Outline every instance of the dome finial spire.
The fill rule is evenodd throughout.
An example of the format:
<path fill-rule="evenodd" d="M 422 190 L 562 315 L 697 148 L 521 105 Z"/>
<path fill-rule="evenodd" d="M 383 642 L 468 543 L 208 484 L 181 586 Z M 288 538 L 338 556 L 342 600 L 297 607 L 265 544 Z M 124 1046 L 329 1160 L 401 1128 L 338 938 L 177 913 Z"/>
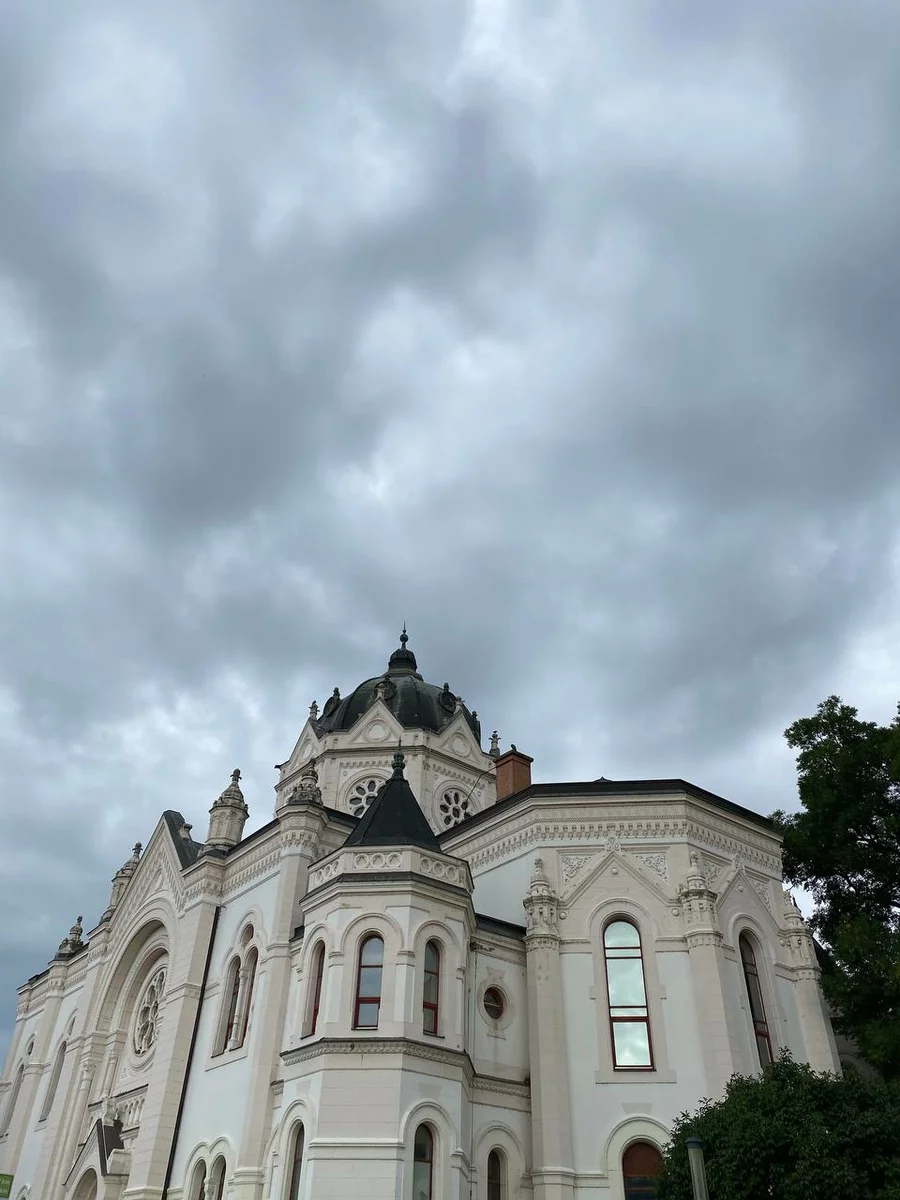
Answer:
<path fill-rule="evenodd" d="M 401 635 L 400 634 L 400 639 L 401 647 L 405 649 L 409 639 L 407 632 L 406 623 L 404 619 Z"/>

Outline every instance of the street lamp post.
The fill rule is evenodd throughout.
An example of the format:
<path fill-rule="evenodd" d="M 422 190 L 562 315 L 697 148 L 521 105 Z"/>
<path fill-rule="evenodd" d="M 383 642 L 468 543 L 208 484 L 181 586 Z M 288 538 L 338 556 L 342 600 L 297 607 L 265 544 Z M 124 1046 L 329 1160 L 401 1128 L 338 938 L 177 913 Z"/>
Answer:
<path fill-rule="evenodd" d="M 707 1184 L 703 1151 L 703 1144 L 700 1138 L 692 1137 L 686 1140 L 694 1200 L 709 1200 L 709 1194 Z"/>

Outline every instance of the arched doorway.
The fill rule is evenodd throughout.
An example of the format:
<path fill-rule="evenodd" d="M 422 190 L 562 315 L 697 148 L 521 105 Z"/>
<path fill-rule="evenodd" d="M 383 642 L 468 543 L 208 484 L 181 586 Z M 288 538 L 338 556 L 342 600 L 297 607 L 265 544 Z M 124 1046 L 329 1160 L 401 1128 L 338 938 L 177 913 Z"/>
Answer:
<path fill-rule="evenodd" d="M 662 1167 L 662 1157 L 658 1148 L 650 1143 L 639 1141 L 628 1146 L 624 1152 L 622 1161 L 624 1181 L 625 1200 L 656 1200 L 656 1181 Z"/>
<path fill-rule="evenodd" d="M 73 1200 L 96 1200 L 98 1189 L 98 1181 L 96 1173 L 93 1169 L 89 1169 L 82 1177 L 74 1194 Z"/>

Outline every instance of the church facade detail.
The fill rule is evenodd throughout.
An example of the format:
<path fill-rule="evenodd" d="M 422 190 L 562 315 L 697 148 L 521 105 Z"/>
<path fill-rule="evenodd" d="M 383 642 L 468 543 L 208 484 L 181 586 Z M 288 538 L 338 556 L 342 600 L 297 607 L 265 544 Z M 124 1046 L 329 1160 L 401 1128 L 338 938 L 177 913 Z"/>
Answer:
<path fill-rule="evenodd" d="M 237 770 L 211 809 L 207 837 L 201 843 L 181 814 L 170 810 L 114 876 L 107 910 L 87 933 L 80 917 L 46 969 L 19 988 L 16 1026 L 0 1084 L 0 1174 L 12 1175 L 12 1200 L 415 1200 L 631 1200 L 652 1196 L 662 1149 L 676 1115 L 721 1092 L 732 1073 L 755 1073 L 783 1047 L 818 1069 L 841 1070 L 822 996 L 812 938 L 782 881 L 779 838 L 767 819 L 681 780 L 532 783 L 530 757 L 491 738 L 485 752 L 478 717 L 447 687 L 425 683 L 404 633 L 384 673 L 311 710 L 290 757 L 278 767 L 273 820 L 244 837 L 249 812 Z"/>

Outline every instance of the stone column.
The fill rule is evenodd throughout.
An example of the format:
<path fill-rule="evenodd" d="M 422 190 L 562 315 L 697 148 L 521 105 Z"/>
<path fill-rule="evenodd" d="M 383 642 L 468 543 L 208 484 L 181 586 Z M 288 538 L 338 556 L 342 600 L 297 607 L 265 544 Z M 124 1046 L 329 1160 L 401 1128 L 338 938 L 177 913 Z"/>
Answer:
<path fill-rule="evenodd" d="M 784 896 L 782 940 L 791 955 L 798 1012 L 808 1063 L 814 1070 L 840 1072 L 840 1064 L 821 990 L 819 969 L 812 937 L 790 892 L 785 890 Z"/>
<path fill-rule="evenodd" d="M 291 977 L 290 940 L 298 913 L 298 904 L 305 892 L 309 864 L 319 855 L 319 840 L 326 821 L 313 774 L 285 806 L 278 810 L 281 842 L 281 862 L 275 912 L 271 929 L 271 939 L 257 967 L 256 997 L 251 1027 L 248 1031 L 249 1047 L 249 1081 L 247 1086 L 245 1114 L 232 1185 L 232 1200 L 261 1200 L 265 1181 L 265 1152 L 272 1119 L 272 1081 L 280 1075 L 280 1052 L 286 1045 L 285 1028 Z"/>
<path fill-rule="evenodd" d="M 715 1099 L 722 1095 L 728 1080 L 738 1067 L 737 1036 L 733 1017 L 727 998 L 725 975 L 726 968 L 716 907 L 716 893 L 709 888 L 703 875 L 701 858 L 696 851 L 691 851 L 686 885 L 678 888 L 695 998 L 695 1011 L 700 1022 L 700 1036 L 708 1094 Z"/>
<path fill-rule="evenodd" d="M 538 857 L 527 895 L 523 902 L 527 914 L 526 953 L 530 1067 L 531 1071 L 533 1181 L 536 1200 L 571 1200 L 574 1188 L 574 1165 L 567 1052 L 563 1002 L 558 921 L 558 899 L 543 869 L 542 861 Z"/>

